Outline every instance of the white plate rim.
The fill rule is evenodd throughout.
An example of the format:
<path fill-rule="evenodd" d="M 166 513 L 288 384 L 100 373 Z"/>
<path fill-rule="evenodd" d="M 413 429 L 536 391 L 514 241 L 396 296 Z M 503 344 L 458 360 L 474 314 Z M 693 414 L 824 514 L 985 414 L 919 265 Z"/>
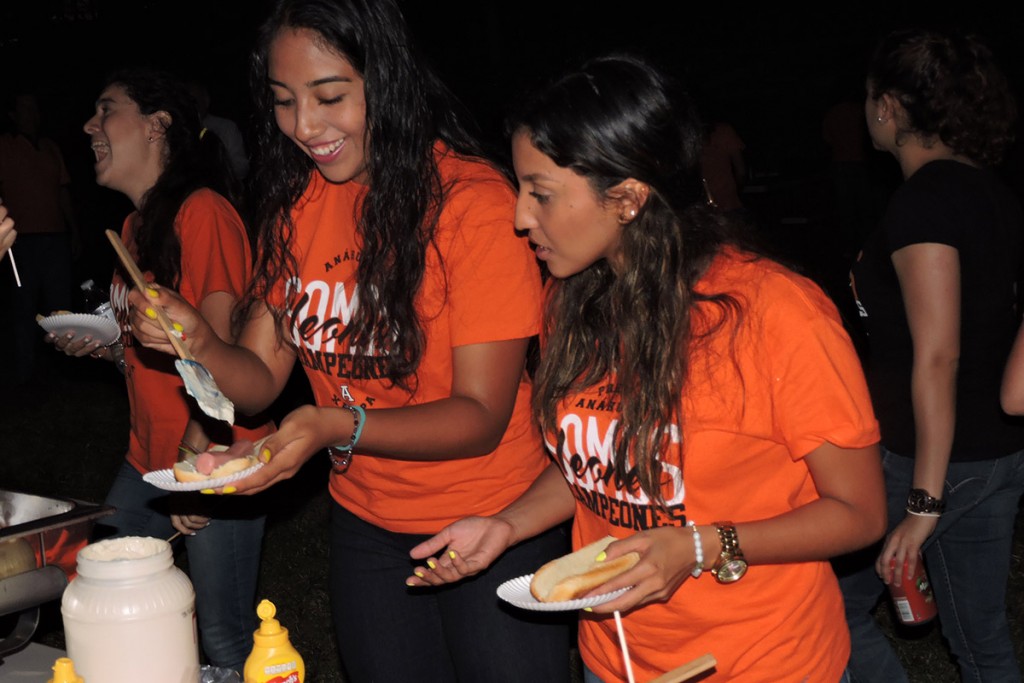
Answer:
<path fill-rule="evenodd" d="M 607 593 L 594 596 L 567 601 L 555 602 L 542 602 L 533 597 L 529 589 L 530 583 L 534 575 L 533 573 L 507 580 L 497 587 L 497 596 L 508 603 L 527 610 L 536 611 L 573 611 L 596 606 L 613 600 L 632 588 L 631 586 Z"/>
<path fill-rule="evenodd" d="M 163 490 L 179 492 L 186 491 L 198 491 L 206 489 L 213 489 L 221 487 L 249 476 L 264 466 L 263 462 L 258 462 L 244 470 L 228 476 L 194 482 L 179 482 L 174 477 L 173 468 L 152 471 L 143 475 L 143 480 Z"/>
<path fill-rule="evenodd" d="M 116 322 L 104 316 L 80 313 L 59 313 L 42 318 L 37 322 L 43 329 L 56 335 L 63 334 L 67 331 L 72 330 L 81 333 L 75 336 L 84 336 L 84 334 L 91 334 L 95 340 L 105 345 L 110 344 L 120 338 L 121 331 Z"/>

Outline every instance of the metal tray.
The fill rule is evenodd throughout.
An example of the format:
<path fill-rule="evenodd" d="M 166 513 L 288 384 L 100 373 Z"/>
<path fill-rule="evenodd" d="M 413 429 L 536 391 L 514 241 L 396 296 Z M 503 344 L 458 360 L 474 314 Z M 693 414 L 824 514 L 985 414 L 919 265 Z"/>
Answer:
<path fill-rule="evenodd" d="M 34 568 L 25 567 L 18 573 L 0 577 L 0 615 L 20 613 L 13 631 L 0 641 L 0 657 L 26 646 L 39 623 L 40 605 L 59 598 L 70 579 L 75 576 L 77 552 L 88 543 L 95 519 L 114 513 L 114 508 L 65 497 L 49 497 L 0 489 L 0 551 L 8 544 L 18 544 L 23 559 L 29 552 L 34 559 Z"/>

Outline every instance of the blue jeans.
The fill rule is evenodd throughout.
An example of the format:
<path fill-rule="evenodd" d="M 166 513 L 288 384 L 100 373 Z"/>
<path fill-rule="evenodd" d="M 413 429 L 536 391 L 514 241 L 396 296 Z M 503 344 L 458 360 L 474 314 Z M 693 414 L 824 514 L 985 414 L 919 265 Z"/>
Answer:
<path fill-rule="evenodd" d="M 1021 680 L 1007 619 L 1005 598 L 1010 568 L 1014 526 L 1024 485 L 1024 451 L 992 460 L 950 463 L 942 496 L 948 505 L 934 532 L 923 547 L 925 562 L 937 603 L 941 630 L 956 660 L 964 683 L 1013 683 Z M 907 680 L 891 647 L 869 612 L 885 590 L 873 567 L 877 546 L 869 557 L 865 552 L 860 569 L 840 576 L 852 641 L 850 667 L 854 682 L 890 683 Z M 906 497 L 912 485 L 914 460 L 883 449 L 890 531 L 905 515 Z"/>
<path fill-rule="evenodd" d="M 374 681 L 430 681 L 434 683 L 469 681 L 476 683 L 569 682 L 570 627 L 575 621 L 575 613 L 528 612 L 502 602 L 495 591 L 503 581 L 536 571 L 540 565 L 570 550 L 564 529 L 558 527 L 507 550 L 490 568 L 471 578 L 440 588 L 409 588 L 404 582 L 416 564 L 409 556 L 409 550 L 429 536 L 394 533 L 369 524 L 333 502 L 329 581 L 333 619 L 340 653 L 348 681 L 359 683 Z"/>
<path fill-rule="evenodd" d="M 263 500 L 259 497 L 202 496 L 194 493 L 170 494 L 143 481 L 138 471 L 126 461 L 122 465 L 104 503 L 118 509 L 114 514 L 97 520 L 96 536 L 146 536 L 165 539 L 175 533 L 170 520 L 170 513 L 191 513 L 211 517 L 210 525 L 191 536 L 183 537 L 187 555 L 189 575 L 195 591 L 198 628 L 203 650 L 212 665 L 242 672 L 245 660 L 253 646 L 253 632 L 258 626 L 255 610 L 255 601 L 265 518 Z"/>

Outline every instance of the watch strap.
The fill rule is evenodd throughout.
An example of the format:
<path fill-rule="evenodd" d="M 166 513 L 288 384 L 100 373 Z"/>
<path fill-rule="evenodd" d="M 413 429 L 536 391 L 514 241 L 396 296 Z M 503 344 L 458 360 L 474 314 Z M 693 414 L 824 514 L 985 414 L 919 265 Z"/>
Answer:
<path fill-rule="evenodd" d="M 933 497 L 924 489 L 915 488 L 910 491 L 908 495 L 906 510 L 912 514 L 925 515 L 939 515 L 943 513 L 946 505 L 944 500 Z"/>

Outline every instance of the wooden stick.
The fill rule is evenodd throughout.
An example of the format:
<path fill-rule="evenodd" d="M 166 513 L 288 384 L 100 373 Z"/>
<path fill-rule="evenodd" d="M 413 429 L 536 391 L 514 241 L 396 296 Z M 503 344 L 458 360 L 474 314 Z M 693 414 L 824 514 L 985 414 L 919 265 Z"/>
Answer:
<path fill-rule="evenodd" d="M 651 683 L 680 683 L 689 679 L 716 666 L 717 662 L 715 658 L 709 653 L 701 656 L 677 668 L 665 673 L 648 682 Z"/>
<path fill-rule="evenodd" d="M 10 247 L 7 252 L 15 279 L 17 286 L 20 288 L 22 285 L 19 274 L 14 257 L 13 248 L 14 247 Z"/>
<path fill-rule="evenodd" d="M 625 669 L 627 676 L 628 683 L 634 683 L 634 677 L 631 664 L 622 624 L 620 612 L 615 609 L 614 616 L 616 625 L 621 649 L 623 656 Z"/>
<path fill-rule="evenodd" d="M 109 229 L 105 231 L 108 238 L 115 250 L 122 264 L 129 273 L 137 288 L 144 296 L 149 286 L 137 265 L 117 233 Z M 194 361 L 194 358 L 175 333 L 171 322 L 162 308 L 158 306 L 153 306 L 157 319 L 178 355 L 184 360 Z"/>

